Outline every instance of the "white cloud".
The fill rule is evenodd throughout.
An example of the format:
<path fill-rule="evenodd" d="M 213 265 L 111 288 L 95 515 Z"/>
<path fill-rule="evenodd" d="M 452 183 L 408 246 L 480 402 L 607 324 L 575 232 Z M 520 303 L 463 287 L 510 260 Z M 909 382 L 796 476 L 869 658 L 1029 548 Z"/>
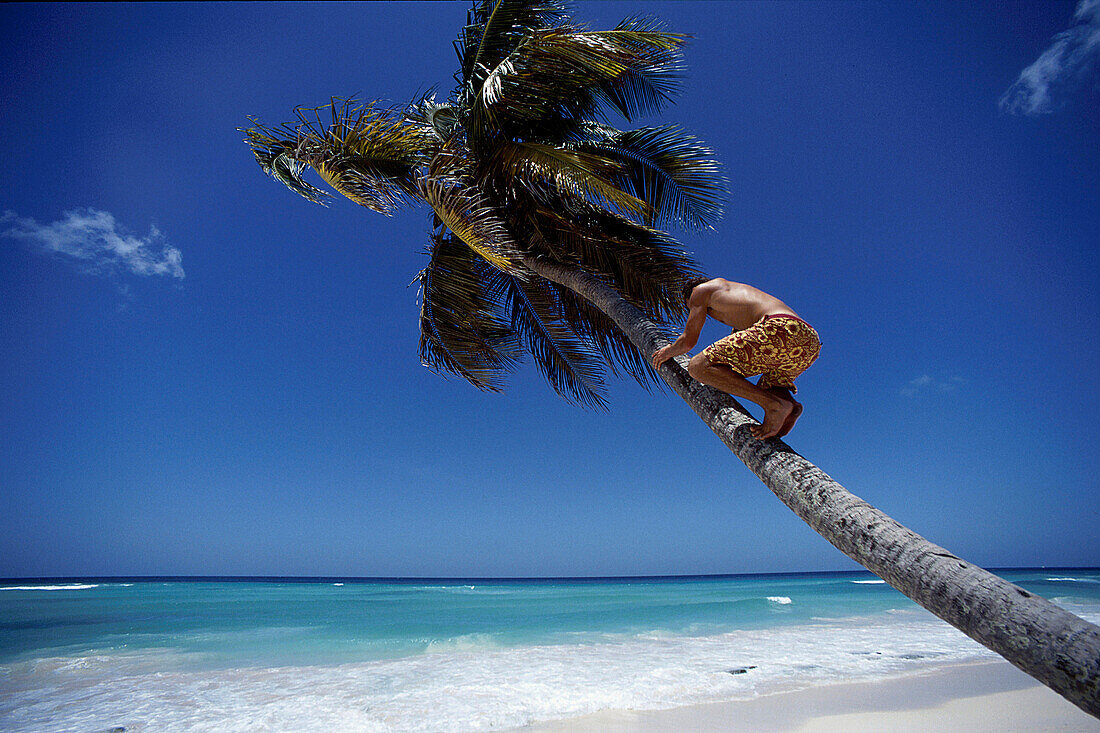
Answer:
<path fill-rule="evenodd" d="M 71 262 L 83 271 L 96 274 L 110 274 L 125 272 L 143 276 L 162 275 L 182 279 L 184 275 L 181 250 L 167 244 L 162 233 L 153 225 L 146 236 L 140 237 L 128 233 L 109 212 L 87 208 L 64 212 L 62 220 L 44 224 L 30 218 L 22 218 L 9 211 L 0 216 L 0 223 L 8 225 L 0 236 L 24 241 L 42 252 L 57 255 Z"/>
<path fill-rule="evenodd" d="M 937 379 L 927 374 L 923 374 L 909 381 L 906 386 L 901 389 L 901 394 L 907 396 L 915 396 L 919 394 L 932 392 L 945 393 L 953 391 L 966 383 L 964 378 L 957 376 L 953 376 L 943 379 Z"/>
<path fill-rule="evenodd" d="M 1074 15 L 1077 25 L 1057 35 L 1049 48 L 1033 63 L 1023 70 L 1014 84 L 1004 93 L 999 102 L 1001 109 L 1010 113 L 1035 115 L 1052 112 L 1060 98 L 1077 87 L 1096 66 L 1100 51 L 1100 0 L 1080 0 Z"/>

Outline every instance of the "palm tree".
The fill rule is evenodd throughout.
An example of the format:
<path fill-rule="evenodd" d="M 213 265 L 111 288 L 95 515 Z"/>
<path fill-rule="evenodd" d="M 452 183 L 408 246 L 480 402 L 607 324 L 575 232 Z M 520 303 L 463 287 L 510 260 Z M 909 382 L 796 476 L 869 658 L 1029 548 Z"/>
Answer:
<path fill-rule="evenodd" d="M 309 200 L 321 204 L 330 195 L 302 178 L 311 167 L 333 190 L 383 215 L 413 200 L 428 203 L 434 215 L 427 265 L 421 273 L 420 360 L 437 371 L 458 374 L 480 389 L 496 391 L 526 351 L 559 395 L 592 406 L 605 406 L 604 369 L 626 372 L 645 386 L 655 379 L 647 358 L 668 340 L 659 324 L 683 316 L 682 286 L 697 274 L 691 259 L 663 229 L 666 225 L 709 226 L 719 215 L 723 186 L 710 151 L 673 125 L 622 130 L 609 126 L 609 111 L 627 120 L 662 110 L 674 90 L 684 36 L 663 31 L 653 19 L 629 18 L 607 32 L 570 25 L 558 0 L 476 0 L 455 45 L 459 61 L 455 90 L 443 103 L 428 95 L 400 110 L 336 100 L 322 108 L 297 110 L 298 122 L 271 129 L 254 121 L 245 136 L 263 170 Z M 664 363 L 658 373 L 785 504 L 832 544 L 902 592 L 1092 714 L 1100 717 L 1100 628 L 961 559 L 907 529 L 846 490 L 780 440 L 757 441 L 747 430 L 753 419 L 735 400 L 687 377 L 682 358 Z"/>

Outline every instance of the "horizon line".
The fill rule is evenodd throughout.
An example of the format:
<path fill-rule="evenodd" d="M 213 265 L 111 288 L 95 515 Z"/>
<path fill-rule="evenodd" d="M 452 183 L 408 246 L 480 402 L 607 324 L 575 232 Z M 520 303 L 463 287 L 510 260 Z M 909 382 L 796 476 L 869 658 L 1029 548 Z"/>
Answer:
<path fill-rule="evenodd" d="M 761 576 L 777 576 L 875 574 L 867 569 L 851 570 L 758 572 L 754 573 L 723 573 L 588 576 L 406 576 L 266 575 L 86 575 L 18 576 L 0 577 L 0 583 L 17 582 L 95 581 L 106 582 L 118 581 L 125 582 L 238 582 L 242 581 L 263 582 L 369 582 L 498 582 L 541 581 L 545 582 L 578 581 L 602 581 L 712 579 Z M 1100 566 L 1008 566 L 984 568 L 990 572 L 1036 570 L 1100 570 Z"/>

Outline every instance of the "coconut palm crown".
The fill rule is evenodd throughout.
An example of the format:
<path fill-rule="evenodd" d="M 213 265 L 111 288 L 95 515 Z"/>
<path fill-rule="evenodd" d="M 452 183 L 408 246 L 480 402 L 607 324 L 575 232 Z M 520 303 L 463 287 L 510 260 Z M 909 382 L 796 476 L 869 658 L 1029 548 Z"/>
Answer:
<path fill-rule="evenodd" d="M 608 122 L 660 112 L 675 90 L 685 36 L 663 31 L 655 20 L 634 17 L 608 31 L 594 31 L 569 23 L 563 3 L 544 0 L 476 0 L 454 46 L 458 55 L 457 86 L 444 103 L 428 95 L 400 109 L 337 100 L 319 109 L 296 109 L 298 122 L 271 129 L 253 120 L 245 139 L 263 170 L 310 201 L 323 204 L 331 195 L 302 178 L 311 167 L 328 186 L 358 204 L 387 215 L 406 202 L 425 201 L 434 212 L 427 265 L 420 273 L 420 358 L 430 369 L 460 375 L 481 389 L 497 391 L 526 350 L 558 393 L 588 406 L 605 406 L 604 369 L 625 371 L 647 387 L 652 376 L 647 359 L 608 316 L 570 290 L 537 275 L 529 265 L 536 259 L 579 269 L 607 284 L 650 318 L 663 322 L 683 315 L 682 285 L 697 275 L 691 259 L 664 229 L 673 222 L 689 228 L 710 227 L 720 214 L 723 185 L 711 152 L 675 125 L 619 130 Z"/>

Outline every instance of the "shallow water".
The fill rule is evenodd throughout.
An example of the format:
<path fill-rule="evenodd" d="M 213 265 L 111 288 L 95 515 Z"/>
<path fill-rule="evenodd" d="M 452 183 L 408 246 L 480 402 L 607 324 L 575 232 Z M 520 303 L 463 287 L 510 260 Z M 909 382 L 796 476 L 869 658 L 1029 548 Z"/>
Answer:
<path fill-rule="evenodd" d="M 128 731 L 471 731 L 506 728 L 610 708 L 650 709 L 748 697 L 779 688 L 843 679 L 872 679 L 938 665 L 994 656 L 867 573 L 546 581 L 293 579 L 204 581 L 79 579 L 71 582 L 0 582 L 0 731 L 98 731 L 124 725 Z M 1100 621 L 1100 570 L 1002 570 L 1004 577 L 1095 622 Z"/>

